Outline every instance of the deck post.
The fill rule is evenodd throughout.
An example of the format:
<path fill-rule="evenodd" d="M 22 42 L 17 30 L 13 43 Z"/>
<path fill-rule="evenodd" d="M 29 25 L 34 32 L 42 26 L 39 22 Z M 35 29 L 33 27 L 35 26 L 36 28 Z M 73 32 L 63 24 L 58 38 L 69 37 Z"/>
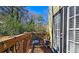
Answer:
<path fill-rule="evenodd" d="M 26 42 L 27 44 L 26 40 L 26 38 L 23 43 L 23 53 L 26 53 Z"/>
<path fill-rule="evenodd" d="M 15 45 L 14 44 L 12 52 L 15 53 L 16 53 Z"/>

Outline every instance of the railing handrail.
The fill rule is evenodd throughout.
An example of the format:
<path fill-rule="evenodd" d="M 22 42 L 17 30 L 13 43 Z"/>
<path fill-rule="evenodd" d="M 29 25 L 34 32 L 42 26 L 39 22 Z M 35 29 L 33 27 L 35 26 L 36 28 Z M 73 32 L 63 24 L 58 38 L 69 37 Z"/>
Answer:
<path fill-rule="evenodd" d="M 21 35 L 17 35 L 13 37 L 6 39 L 8 40 L 4 40 L 0 43 L 2 43 L 0 46 L 0 52 L 2 52 L 14 45 L 15 45 L 17 41 L 19 41 L 23 40 L 27 38 L 26 34 L 19 34 Z"/>
<path fill-rule="evenodd" d="M 16 44 L 17 41 L 27 40 L 27 39 L 31 39 L 32 38 L 31 35 L 32 35 L 32 32 L 25 32 L 25 33 L 19 35 L 16 35 L 16 36 L 7 39 L 7 40 L 3 40 L 3 41 L 1 41 L 2 44 L 0 44 L 0 52 L 2 52 Z M 40 34 L 40 32 L 38 34 Z M 34 33 L 35 33 L 35 32 Z M 36 32 L 37 33 L 37 32 Z"/>

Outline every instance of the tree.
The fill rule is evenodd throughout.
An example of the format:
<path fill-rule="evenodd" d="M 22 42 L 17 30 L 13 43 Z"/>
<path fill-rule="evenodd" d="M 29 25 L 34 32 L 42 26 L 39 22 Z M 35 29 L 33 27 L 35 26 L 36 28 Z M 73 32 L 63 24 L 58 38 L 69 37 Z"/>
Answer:
<path fill-rule="evenodd" d="M 37 17 L 39 16 L 32 13 L 28 13 L 30 12 L 26 9 L 24 8 L 26 7 L 14 6 L 8 6 L 4 7 L 6 6 L 1 6 L 0 9 L 1 10 L 0 13 L 0 34 L 3 35 L 15 35 L 20 34 L 26 31 L 27 32 L 33 32 L 36 30 L 34 29 L 39 29 L 37 30 L 41 32 L 42 30 L 43 32 L 43 24 L 42 26 L 43 22 L 42 24 L 43 18 L 42 16 Z M 36 25 L 35 23 L 36 19 L 38 21 Z M 38 25 L 38 27 L 36 28 L 34 27 L 36 26 Z M 28 22 L 28 20 L 29 20 L 29 21 Z"/>
<path fill-rule="evenodd" d="M 1 32 L 2 30 L 2 34 L 7 35 L 12 35 L 19 34 L 19 29 L 21 26 L 21 25 L 16 19 L 14 20 L 13 21 L 11 15 L 7 15 L 5 18 L 4 22 L 1 29 L 2 29 Z"/>
<path fill-rule="evenodd" d="M 26 31 L 31 32 L 35 31 L 35 29 L 34 20 L 32 19 L 26 24 L 25 29 L 26 27 Z"/>
<path fill-rule="evenodd" d="M 43 17 L 42 16 L 38 16 L 36 27 L 36 31 L 41 32 L 45 31 L 44 30 L 43 23 Z"/>
<path fill-rule="evenodd" d="M 23 8 L 25 7 L 15 6 L 5 6 L 7 7 L 1 6 L 0 8 L 1 12 L 0 10 L 0 14 L 1 18 L 0 16 L 0 22 L 4 22 L 2 23 L 0 23 L 0 34 L 5 35 L 14 35 L 22 33 L 27 30 L 26 29 L 25 27 L 24 29 L 24 26 L 21 22 L 21 18 L 24 17 L 25 17 L 25 15 L 29 15 L 27 13 L 29 12 L 25 9 Z M 27 17 L 28 17 L 29 16 L 27 16 Z M 22 20 L 23 22 L 23 19 Z M 27 19 L 26 18 L 26 20 L 27 20 Z"/>

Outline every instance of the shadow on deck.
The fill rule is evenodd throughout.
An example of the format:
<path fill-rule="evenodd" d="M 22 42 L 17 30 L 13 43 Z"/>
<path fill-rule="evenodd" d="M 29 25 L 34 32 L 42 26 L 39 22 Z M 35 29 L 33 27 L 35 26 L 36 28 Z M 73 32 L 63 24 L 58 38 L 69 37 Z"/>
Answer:
<path fill-rule="evenodd" d="M 38 45 L 34 47 L 33 47 L 30 53 L 53 53 L 53 52 L 50 47 L 47 47 L 43 46 L 43 47 L 39 45 Z"/>

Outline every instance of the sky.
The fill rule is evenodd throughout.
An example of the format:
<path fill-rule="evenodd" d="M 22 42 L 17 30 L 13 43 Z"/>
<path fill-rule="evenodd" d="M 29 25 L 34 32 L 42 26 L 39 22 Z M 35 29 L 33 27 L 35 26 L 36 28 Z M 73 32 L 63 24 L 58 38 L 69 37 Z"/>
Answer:
<path fill-rule="evenodd" d="M 48 6 L 27 6 L 26 8 L 30 11 L 35 14 L 42 15 L 44 19 L 44 21 L 42 22 L 47 23 L 48 19 Z"/>

